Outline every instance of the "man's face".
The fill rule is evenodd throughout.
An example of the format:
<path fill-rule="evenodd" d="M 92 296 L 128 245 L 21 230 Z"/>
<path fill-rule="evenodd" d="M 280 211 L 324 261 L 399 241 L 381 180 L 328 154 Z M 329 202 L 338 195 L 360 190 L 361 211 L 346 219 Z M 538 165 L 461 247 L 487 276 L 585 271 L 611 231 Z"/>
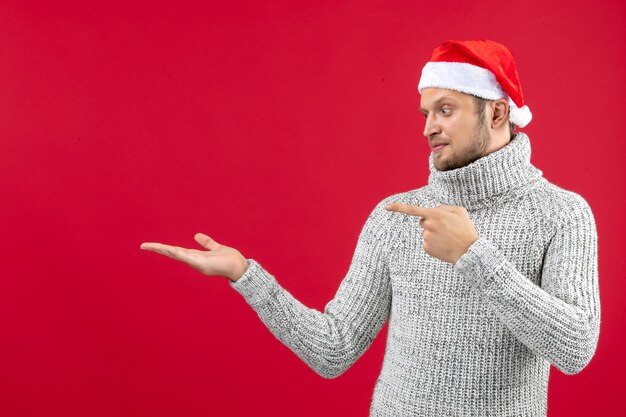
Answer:
<path fill-rule="evenodd" d="M 473 96 L 450 90 L 435 88 L 422 89 L 420 110 L 426 118 L 424 133 L 429 142 L 434 158 L 434 166 L 441 171 L 447 171 L 465 166 L 484 156 L 491 142 L 490 132 L 484 120 L 477 117 Z M 442 147 L 436 145 L 440 143 L 446 144 Z"/>

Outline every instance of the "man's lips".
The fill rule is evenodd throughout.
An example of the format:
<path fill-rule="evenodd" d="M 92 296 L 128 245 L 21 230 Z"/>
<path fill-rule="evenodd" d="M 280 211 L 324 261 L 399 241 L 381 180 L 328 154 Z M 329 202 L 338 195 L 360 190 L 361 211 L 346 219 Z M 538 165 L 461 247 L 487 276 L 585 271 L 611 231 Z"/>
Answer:
<path fill-rule="evenodd" d="M 433 151 L 436 152 L 437 152 L 442 149 L 448 144 L 444 143 L 440 143 L 438 144 L 434 144 L 431 146 Z"/>

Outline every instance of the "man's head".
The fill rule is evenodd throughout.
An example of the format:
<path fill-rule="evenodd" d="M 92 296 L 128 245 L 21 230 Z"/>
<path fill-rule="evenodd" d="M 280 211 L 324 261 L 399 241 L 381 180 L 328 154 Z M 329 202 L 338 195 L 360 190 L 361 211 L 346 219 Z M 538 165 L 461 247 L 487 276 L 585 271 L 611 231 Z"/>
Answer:
<path fill-rule="evenodd" d="M 507 144 L 512 136 L 512 132 L 509 120 L 509 106 L 505 99 L 493 100 L 484 100 L 477 97 L 452 90 L 433 88 L 425 88 L 422 92 L 420 110 L 425 117 L 424 136 L 428 139 L 433 155 L 434 166 L 441 171 L 445 171 L 465 166 L 484 156 L 501 148 Z"/>
<path fill-rule="evenodd" d="M 471 40 L 469 41 L 445 41 L 434 50 L 430 61 L 423 67 L 418 89 L 422 95 L 421 104 L 422 112 L 427 118 L 424 133 L 432 147 L 435 142 L 448 143 L 448 147 L 433 149 L 436 167 L 441 170 L 455 169 L 466 165 L 487 154 L 499 149 L 509 141 L 513 134 L 514 126 L 525 127 L 533 117 L 524 101 L 514 59 L 510 50 L 504 45 L 488 40 Z M 441 106 L 443 102 L 447 103 L 447 109 Z"/>

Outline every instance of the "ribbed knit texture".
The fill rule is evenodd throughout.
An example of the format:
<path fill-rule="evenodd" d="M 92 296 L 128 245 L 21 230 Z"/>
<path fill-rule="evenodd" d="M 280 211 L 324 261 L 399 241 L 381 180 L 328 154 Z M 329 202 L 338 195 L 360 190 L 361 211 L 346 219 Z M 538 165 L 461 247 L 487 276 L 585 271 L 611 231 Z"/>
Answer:
<path fill-rule="evenodd" d="M 428 186 L 390 196 L 376 205 L 362 228 L 350 266 L 334 298 L 326 305 L 323 313 L 305 306 L 279 285 L 275 278 L 251 257 L 249 269 L 232 287 L 242 294 L 272 333 L 322 377 L 335 378 L 351 366 L 370 345 L 387 319 L 389 324 L 384 361 L 373 393 L 370 416 L 469 416 L 546 416 L 548 376 L 551 364 L 568 375 L 580 372 L 593 357 L 599 336 L 600 310 L 597 269 L 597 232 L 591 208 L 581 196 L 550 183 L 530 161 L 530 140 L 519 131 L 506 146 L 462 168 L 444 172 L 435 169 L 431 153 Z M 480 237 L 454 265 L 432 257 L 424 251 L 419 217 L 387 211 L 382 208 L 392 201 L 434 208 L 441 204 L 465 206 Z"/>

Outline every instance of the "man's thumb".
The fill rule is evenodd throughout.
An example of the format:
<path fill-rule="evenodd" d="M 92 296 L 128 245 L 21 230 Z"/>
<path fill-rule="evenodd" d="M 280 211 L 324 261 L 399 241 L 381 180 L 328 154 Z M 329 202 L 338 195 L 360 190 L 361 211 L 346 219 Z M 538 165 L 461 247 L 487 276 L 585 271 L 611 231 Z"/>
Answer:
<path fill-rule="evenodd" d="M 197 243 L 198 243 L 205 248 L 210 250 L 214 250 L 218 249 L 221 245 L 207 235 L 202 233 L 197 233 L 194 237 Z"/>

